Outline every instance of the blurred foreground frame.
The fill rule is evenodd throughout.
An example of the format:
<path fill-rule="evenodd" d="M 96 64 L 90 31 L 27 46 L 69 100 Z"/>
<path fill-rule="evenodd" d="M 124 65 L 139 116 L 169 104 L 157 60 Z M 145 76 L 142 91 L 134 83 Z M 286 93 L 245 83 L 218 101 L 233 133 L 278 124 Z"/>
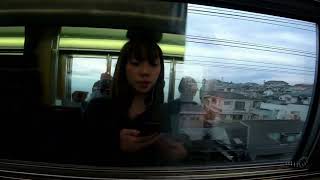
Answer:
<path fill-rule="evenodd" d="M 1 18 L 0 22 L 2 26 L 9 25 L 45 25 L 52 26 L 56 25 L 61 26 L 68 26 L 91 27 L 105 27 L 119 29 L 130 29 L 135 28 L 144 29 L 142 28 L 150 29 L 150 27 L 155 30 L 165 33 L 181 34 L 185 34 L 187 10 L 187 4 L 183 3 L 171 2 L 141 0 L 137 0 L 133 2 L 126 0 L 119 0 L 115 1 L 111 0 L 81 0 L 81 3 L 77 0 L 48 1 L 44 2 L 40 0 L 30 0 L 26 1 L 22 0 L 4 0 L 0 2 L 2 11 L 0 11 Z"/>

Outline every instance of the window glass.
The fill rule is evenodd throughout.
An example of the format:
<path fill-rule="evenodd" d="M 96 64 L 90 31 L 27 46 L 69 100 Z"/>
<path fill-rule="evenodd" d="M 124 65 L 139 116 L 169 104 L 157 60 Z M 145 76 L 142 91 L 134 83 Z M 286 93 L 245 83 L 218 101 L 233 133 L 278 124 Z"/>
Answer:
<path fill-rule="evenodd" d="M 90 101 L 92 98 L 96 97 L 96 89 L 101 78 L 104 78 L 102 74 L 107 73 L 108 69 L 108 59 L 107 61 L 108 56 L 104 57 L 74 57 L 68 61 L 72 61 L 72 71 L 70 84 L 71 86 L 71 99 L 69 98 L 65 99 L 65 102 L 70 102 L 63 104 L 67 106 L 73 105 L 71 106 L 80 106 L 80 103 L 73 103 L 72 94 L 79 94 L 79 93 L 84 94 L 85 99 L 84 97 L 83 101 L 86 102 Z M 169 90 L 170 68 L 171 60 L 166 60 L 164 64 L 165 72 L 164 101 L 167 102 L 168 98 Z M 110 56 L 111 62 L 110 60 L 111 80 L 114 75 L 114 73 L 118 58 L 118 56 Z M 111 88 L 111 83 L 110 86 Z M 79 96 L 80 99 L 80 94 Z"/>
<path fill-rule="evenodd" d="M 106 72 L 106 68 L 107 64 L 106 59 L 103 57 L 92 58 L 88 57 L 84 58 L 79 57 L 75 57 L 71 59 L 72 61 L 72 65 L 71 86 L 71 101 L 78 103 L 76 102 L 86 101 L 92 98 L 94 89 L 95 89 L 94 85 L 100 80 L 101 76 L 102 73 Z M 75 95 L 78 94 L 81 93 L 81 95 Z"/>
<path fill-rule="evenodd" d="M 235 104 L 235 110 L 244 110 L 245 108 L 245 102 L 236 101 Z"/>
<path fill-rule="evenodd" d="M 170 68 L 171 62 L 170 60 L 166 60 L 164 64 L 165 72 L 164 72 L 165 77 L 164 82 L 165 80 L 164 95 L 164 102 L 168 102 L 169 87 L 170 77 Z"/>
<path fill-rule="evenodd" d="M 316 58 L 316 26 L 312 23 L 285 18 L 233 10 L 221 8 L 189 4 L 186 34 L 186 53 L 184 61 L 176 65 L 176 87 L 175 98 L 183 97 L 178 93 L 178 85 L 183 77 L 192 77 L 200 90 L 190 100 L 195 101 L 200 108 L 198 113 L 194 107 L 191 111 L 195 114 L 205 113 L 203 124 L 185 123 L 180 127 L 179 132 L 194 141 L 200 141 L 204 149 L 217 153 L 217 147 L 224 148 L 227 153 L 234 155 L 232 161 L 265 161 L 277 159 L 286 159 L 290 158 L 299 140 L 303 125 L 306 120 L 312 95 Z M 217 158 L 203 154 L 202 155 L 208 157 L 210 162 L 218 162 Z M 209 144 L 220 143 L 213 148 L 207 148 L 209 138 Z M 228 158 L 222 151 L 220 155 L 228 162 Z M 196 147 L 190 146 L 191 152 L 195 151 Z M 186 121 L 185 118 L 177 121 Z M 228 107 L 234 103 L 234 107 Z"/>
<path fill-rule="evenodd" d="M 100 39 L 90 35 L 90 45 L 86 46 L 88 41 L 85 33 L 77 40 L 77 44 L 67 44 L 68 36 L 62 36 L 61 47 L 67 48 L 79 46 L 77 50 L 87 52 L 87 57 L 78 57 L 71 53 L 71 79 L 66 85 L 70 90 L 70 96 L 65 98 L 83 109 L 85 121 L 93 117 L 93 125 L 84 127 L 92 131 L 87 140 L 91 147 L 96 147 L 98 160 L 105 150 L 111 157 L 103 160 L 113 163 L 118 160 L 126 162 L 130 165 L 137 165 L 135 162 L 157 165 L 178 165 L 195 164 L 208 165 L 220 163 L 258 162 L 290 160 L 297 146 L 307 119 L 312 98 L 316 61 L 316 25 L 310 22 L 222 8 L 188 4 L 185 20 L 186 24 L 185 34 L 177 35 L 163 32 L 163 39 L 156 43 L 164 51 L 164 70 L 160 69 L 156 61 L 138 60 L 130 57 L 119 74 L 125 72 L 121 80 L 114 81 L 115 69 L 121 47 L 128 41 L 125 37 L 127 30 L 115 30 L 94 28 L 86 29 L 86 32 L 99 32 Z M 129 152 L 120 155 L 114 152 L 112 148 L 100 142 L 107 140 L 118 148 L 128 148 L 131 144 L 122 142 L 123 130 L 134 136 L 146 138 L 161 128 L 160 134 L 163 141 L 154 141 L 160 144 L 144 148 L 140 151 L 134 148 L 124 149 Z M 101 89 L 103 85 L 107 86 L 111 84 L 124 89 L 113 89 L 119 94 L 125 92 L 122 97 L 113 98 L 112 105 L 102 106 L 98 94 L 110 92 L 111 88 Z M 164 87 L 161 80 L 154 81 L 147 78 L 157 73 L 163 73 Z M 98 57 L 89 54 L 91 50 L 106 53 Z M 137 74 L 146 76 L 142 79 L 135 79 Z M 164 102 L 161 102 L 162 89 L 164 93 Z M 113 117 L 118 117 L 117 121 L 113 122 Z M 151 83 L 157 84 L 149 89 Z M 104 37 L 104 33 L 112 33 Z M 106 119 L 99 118 L 102 114 Z M 143 101 L 136 101 L 142 97 Z"/>
<path fill-rule="evenodd" d="M 114 73 L 116 66 L 118 58 L 117 56 L 112 56 L 112 60 L 111 69 L 111 74 L 113 77 Z"/>
<path fill-rule="evenodd" d="M 224 105 L 231 105 L 231 101 L 224 101 Z"/>
<path fill-rule="evenodd" d="M 307 116 L 312 95 L 316 61 L 316 27 L 314 23 L 279 17 L 214 7 L 209 7 L 200 5 L 188 4 L 185 58 L 176 64 L 175 85 L 175 100 L 181 100 L 181 112 L 175 116 L 173 121 L 177 121 L 176 132 L 181 136 L 186 137 L 192 145 L 188 146 L 192 163 L 200 163 L 195 158 L 200 154 L 206 158 L 206 162 L 217 163 L 220 156 L 225 162 L 282 160 L 290 159 L 295 150 Z M 195 83 L 195 88 L 189 83 L 184 83 L 185 78 Z M 193 143 L 200 143 L 202 147 L 198 147 Z M 180 87 L 183 83 L 188 90 Z M 219 148 L 226 149 L 219 152 Z M 229 160 L 228 155 L 234 157 Z M 190 102 L 194 103 L 191 108 Z M 215 157 L 211 155 L 217 153 Z"/>

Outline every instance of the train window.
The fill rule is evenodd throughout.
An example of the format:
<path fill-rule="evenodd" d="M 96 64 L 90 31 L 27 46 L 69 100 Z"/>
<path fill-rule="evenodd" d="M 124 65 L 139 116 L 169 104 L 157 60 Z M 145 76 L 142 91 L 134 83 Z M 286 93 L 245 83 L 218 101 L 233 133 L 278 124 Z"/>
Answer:
<path fill-rule="evenodd" d="M 102 73 L 106 72 L 107 63 L 106 58 L 88 58 L 74 57 L 73 56 L 72 61 L 71 88 L 71 102 L 74 102 L 78 100 L 72 98 L 76 98 L 75 93 L 85 92 L 83 93 L 85 93 L 83 98 L 85 98 L 82 100 L 88 100 L 88 99 L 99 95 L 95 93 L 101 92 L 99 88 L 100 84 L 100 79 L 101 81 L 104 77 L 104 73 L 103 75 Z M 88 95 L 87 92 L 91 92 Z"/>
<path fill-rule="evenodd" d="M 289 160 L 294 152 L 307 116 L 312 95 L 316 61 L 316 27 L 314 23 L 279 17 L 220 8 L 188 4 L 188 10 L 186 34 L 186 49 L 184 60 L 176 65 L 176 78 L 175 99 L 186 101 L 184 105 L 189 112 L 189 119 L 181 112 L 174 120 L 179 121 L 178 134 L 189 138 L 190 146 L 190 158 L 202 152 L 203 159 L 210 163 L 216 162 L 217 156 L 221 156 L 224 162 L 284 160 Z M 188 108 L 190 102 L 194 102 L 193 108 Z M 200 148 L 192 143 L 198 143 L 202 145 Z M 186 86 L 187 93 L 181 86 Z M 224 142 L 223 138 L 230 140 Z"/>
<path fill-rule="evenodd" d="M 1 51 L 7 50 L 8 51 L 21 50 L 19 51 L 23 50 L 24 40 L 24 27 L 19 26 L 21 27 L 15 26 L 17 27 L 0 27 L 0 47 Z"/>
<path fill-rule="evenodd" d="M 81 106 L 81 103 L 77 103 L 75 98 L 84 98 L 80 101 L 89 102 L 92 98 L 101 97 L 105 95 L 101 94 L 100 89 L 101 88 L 100 83 L 111 88 L 112 76 L 113 78 L 118 56 L 110 56 L 111 61 L 108 60 L 109 55 L 97 57 L 98 56 L 78 55 L 74 55 L 67 58 L 63 60 L 67 61 L 71 65 L 70 67 L 71 69 L 67 75 L 72 77 L 66 77 L 66 79 L 71 79 L 65 84 L 66 88 L 66 95 L 63 100 L 59 99 L 56 100 L 56 105 L 60 105 L 72 107 L 77 107 Z M 170 60 L 165 60 L 164 66 L 165 70 L 165 82 L 168 82 L 169 82 L 170 67 Z M 168 83 L 164 87 L 164 102 L 168 102 L 168 95 L 169 87 Z M 103 79 L 110 80 L 109 83 L 105 82 L 101 82 L 105 80 Z M 108 96 L 112 94 L 104 94 Z"/>
<path fill-rule="evenodd" d="M 63 27 L 62 29 L 60 43 L 60 48 L 64 50 L 77 49 L 78 47 L 78 53 L 91 49 L 91 52 L 97 50 L 102 51 L 100 56 L 90 55 L 89 51 L 87 55 L 72 54 L 62 55 L 66 57 L 59 60 L 62 61 L 67 62 L 63 64 L 69 64 L 66 76 L 70 80 L 63 84 L 66 90 L 63 97 L 61 96 L 56 99 L 56 105 L 71 106 L 79 107 L 82 104 L 74 101 L 83 101 L 84 104 L 93 98 L 98 94 L 104 96 L 96 92 L 100 87 L 99 82 L 105 81 L 102 79 L 112 79 L 117 62 L 120 49 L 126 41 L 125 34 L 127 30 L 122 30 L 102 28 L 85 28 Z M 180 40 L 182 35 L 165 34 L 163 40 L 161 47 L 164 48 L 164 52 L 166 56 L 164 60 L 164 85 L 164 101 L 167 102 L 168 100 L 170 68 L 174 58 L 183 56 L 184 47 L 179 45 L 179 43 L 185 43 Z M 172 43 L 170 38 L 178 39 L 179 42 L 174 42 Z M 111 87 L 111 82 L 110 83 L 102 82 Z M 104 39 L 97 39 L 102 37 Z"/>
<path fill-rule="evenodd" d="M 248 162 L 283 161 L 290 160 L 298 144 L 305 123 L 307 119 L 313 91 L 316 61 L 316 24 L 304 21 L 236 10 L 192 4 L 187 4 L 187 10 L 185 35 L 178 35 L 163 33 L 163 39 L 158 43 L 163 50 L 164 58 L 164 102 L 168 110 L 167 118 L 172 131 L 164 133 L 174 145 L 182 149 L 174 155 L 181 158 L 173 158 L 176 165 L 195 164 L 204 164 Z M 66 91 L 61 105 L 82 107 L 85 112 L 88 104 L 96 97 L 111 96 L 112 85 L 121 47 L 129 40 L 124 37 L 128 30 L 119 29 L 70 27 L 63 27 L 60 40 L 60 49 L 65 51 L 61 54 L 69 66 L 66 74 L 70 80 L 64 83 Z M 184 42 L 167 41 L 173 37 Z M 127 156 L 133 160 L 138 160 L 133 157 Z M 137 157 L 144 158 L 138 154 Z"/>
<path fill-rule="evenodd" d="M 27 95 L 24 93 L 17 93 L 21 91 L 20 88 L 24 88 L 21 80 L 19 75 L 26 74 L 26 78 L 28 75 L 23 68 L 24 66 L 30 67 L 31 62 L 26 62 L 23 58 L 23 53 L 24 49 L 23 47 L 25 39 L 24 37 L 25 31 L 24 27 L 18 26 L 14 26 L 12 27 L 0 27 L 0 62 L 1 82 L 5 85 L 1 87 L 1 98 L 4 102 L 0 109 L 5 112 L 6 111 L 14 111 L 15 108 L 19 109 L 21 105 L 19 103 L 15 103 L 17 107 L 14 107 L 14 103 L 9 101 L 21 98 Z M 9 96 L 10 92 L 15 92 L 15 95 Z"/>
<path fill-rule="evenodd" d="M 183 48 L 184 52 L 180 57 L 168 55 L 165 48 L 164 75 L 164 101 L 169 107 L 169 119 L 172 130 L 171 138 L 184 145 L 188 154 L 182 162 L 193 164 L 204 163 L 211 164 L 223 162 L 227 163 L 283 160 L 290 160 L 299 141 L 300 135 L 308 114 L 310 102 L 312 98 L 313 83 L 315 74 L 316 50 L 316 27 L 314 23 L 279 17 L 215 7 L 188 4 L 186 23 L 185 43 L 176 49 Z M 88 53 L 87 49 L 98 50 L 99 46 L 104 46 L 104 55 L 99 57 L 79 56 L 75 54 L 69 54 L 71 63 L 71 80 L 65 85 L 70 88 L 69 97 L 65 96 L 69 103 L 77 100 L 77 105 L 87 105 L 95 96 L 99 97 L 103 93 L 111 93 L 111 86 L 121 46 L 126 42 L 124 35 L 128 30 L 105 29 L 105 43 L 92 40 L 84 39 L 78 51 Z M 67 43 L 68 38 L 72 37 L 72 31 L 83 32 L 103 32 L 103 29 L 96 28 L 64 27 L 62 31 L 62 36 L 60 46 L 64 48 L 74 44 Z M 119 31 L 123 35 L 115 41 L 114 36 L 119 35 Z M 81 43 L 85 34 L 77 40 Z M 108 89 L 102 92 L 101 87 Z"/>
<path fill-rule="evenodd" d="M 184 60 L 176 64 L 176 74 L 175 99 L 183 102 L 180 108 L 187 110 L 189 115 L 181 112 L 174 117 L 174 121 L 178 121 L 177 131 L 180 136 L 188 137 L 190 158 L 199 163 L 199 153 L 208 164 L 219 161 L 218 156 L 226 162 L 278 161 L 289 160 L 294 152 L 306 121 L 312 96 L 316 62 L 316 25 L 309 22 L 261 14 L 207 6 L 188 4 L 188 10 L 186 32 L 186 43 Z M 196 142 L 203 146 L 196 146 Z M 190 101 L 193 105 L 190 109 Z"/>
<path fill-rule="evenodd" d="M 308 121 L 313 98 L 317 59 L 317 28 L 316 23 L 282 17 L 216 7 L 192 4 L 173 3 L 173 9 L 177 17 L 155 16 L 133 13 L 122 13 L 120 20 L 124 20 L 123 16 L 138 16 L 142 22 L 136 26 L 113 25 L 111 20 L 102 26 L 83 27 L 69 26 L 41 28 L 30 26 L 25 36 L 23 27 L 0 27 L 1 80 L 6 83 L 1 94 L 5 102 L 0 109 L 15 120 L 4 121 L 0 136 L 6 147 L 0 155 L 14 157 L 24 156 L 18 150 L 25 146 L 30 147 L 24 159 L 63 163 L 111 166 L 149 166 L 222 165 L 264 162 L 285 162 L 292 158 L 304 133 L 303 129 Z M 172 29 L 168 28 L 171 24 L 163 21 L 176 20 L 182 23 Z M 149 27 L 150 19 L 154 18 L 163 26 Z M 11 139 L 5 139 L 13 128 L 16 135 Z M 21 121 L 22 117 L 32 117 L 30 121 Z M 28 135 L 21 138 L 21 132 Z M 15 128 L 20 122 L 23 126 Z M 21 63 L 29 64 L 22 67 Z M 24 42 L 24 35 L 28 41 Z"/>

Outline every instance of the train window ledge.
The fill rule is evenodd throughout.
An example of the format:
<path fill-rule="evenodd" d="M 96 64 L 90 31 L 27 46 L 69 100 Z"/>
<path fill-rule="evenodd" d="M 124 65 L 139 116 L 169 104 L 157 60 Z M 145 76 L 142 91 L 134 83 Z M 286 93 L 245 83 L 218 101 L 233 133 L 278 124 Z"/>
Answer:
<path fill-rule="evenodd" d="M 146 178 L 150 179 L 159 178 L 167 178 L 171 179 L 182 178 L 202 179 L 231 178 L 244 178 L 253 179 L 271 177 L 269 178 L 288 177 L 296 177 L 300 176 L 305 177 L 315 175 L 319 175 L 320 171 L 311 171 L 307 169 L 294 169 L 282 163 L 260 163 L 242 166 L 237 165 L 227 166 L 229 167 L 222 166 L 206 167 L 202 166 L 184 167 L 158 167 L 130 168 L 126 167 L 120 168 L 85 166 L 65 165 L 49 163 L 39 163 L 23 161 L 1 160 L 0 163 L 0 174 L 7 174 L 8 176 L 40 178 L 78 178 L 85 179 L 114 178 Z"/>

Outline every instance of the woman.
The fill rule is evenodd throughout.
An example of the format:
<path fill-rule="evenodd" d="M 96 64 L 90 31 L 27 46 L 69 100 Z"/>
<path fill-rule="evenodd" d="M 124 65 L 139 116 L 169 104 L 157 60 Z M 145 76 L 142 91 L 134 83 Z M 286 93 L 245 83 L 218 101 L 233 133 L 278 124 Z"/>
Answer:
<path fill-rule="evenodd" d="M 92 134 L 91 142 L 100 144 L 96 155 L 108 157 L 108 162 L 123 165 L 145 165 L 156 164 L 160 161 L 168 161 L 180 159 L 186 156 L 186 152 L 182 144 L 174 141 L 167 137 L 161 136 L 159 132 L 169 131 L 166 120 L 166 118 L 160 118 L 164 113 L 160 111 L 163 103 L 164 71 L 164 65 L 162 51 L 156 42 L 160 40 L 161 36 L 156 37 L 152 33 L 129 32 L 127 35 L 130 40 L 121 49 L 114 76 L 111 99 L 100 99 L 90 102 L 87 112 L 87 116 L 89 120 L 88 126 L 91 130 Z M 107 144 L 101 145 L 104 141 Z"/>

